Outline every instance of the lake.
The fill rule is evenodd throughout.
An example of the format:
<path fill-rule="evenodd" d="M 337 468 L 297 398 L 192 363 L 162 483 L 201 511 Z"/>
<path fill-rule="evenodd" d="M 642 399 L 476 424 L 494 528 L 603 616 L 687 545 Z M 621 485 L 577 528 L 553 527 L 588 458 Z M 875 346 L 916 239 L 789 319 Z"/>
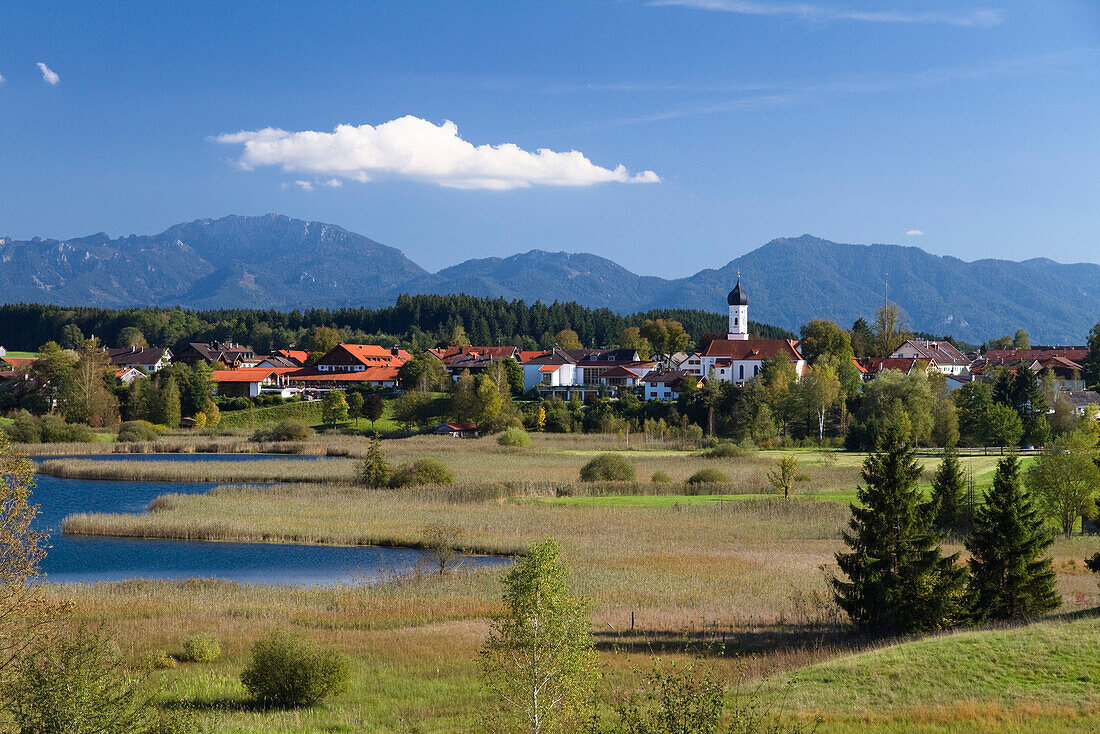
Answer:
<path fill-rule="evenodd" d="M 39 475 L 32 499 L 41 508 L 35 524 L 50 533 L 50 549 L 41 567 L 48 581 L 56 583 L 114 581 L 132 579 L 179 579 L 197 577 L 215 577 L 245 583 L 300 585 L 329 585 L 343 583 L 372 583 L 410 572 L 417 564 L 426 561 L 427 554 L 413 549 L 282 544 L 213 542 L 69 536 L 60 534 L 61 519 L 77 512 L 141 512 L 159 495 L 170 493 L 202 493 L 217 485 L 210 483 L 191 483 L 64 479 Z M 261 458 L 312 459 L 317 457 L 295 455 L 217 454 L 113 454 L 87 458 L 147 461 L 188 461 L 203 460 L 246 461 Z M 509 564 L 509 559 L 497 557 L 468 556 L 463 562 L 477 566 Z M 38 462 L 49 457 L 35 457 Z"/>

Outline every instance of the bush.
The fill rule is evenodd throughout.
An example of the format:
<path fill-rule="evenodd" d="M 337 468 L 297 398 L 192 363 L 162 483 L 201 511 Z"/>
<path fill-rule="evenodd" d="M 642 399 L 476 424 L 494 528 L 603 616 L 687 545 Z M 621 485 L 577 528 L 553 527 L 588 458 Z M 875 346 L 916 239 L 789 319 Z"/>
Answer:
<path fill-rule="evenodd" d="M 705 458 L 734 458 L 746 456 L 748 453 L 744 448 L 732 443 L 721 443 L 702 453 Z"/>
<path fill-rule="evenodd" d="M 313 431 L 301 421 L 287 419 L 275 424 L 259 428 L 253 433 L 251 440 L 257 442 L 288 442 L 309 440 L 313 436 Z"/>
<path fill-rule="evenodd" d="M 619 454 L 608 453 L 599 455 L 587 463 L 580 471 L 580 479 L 585 482 L 606 481 L 630 481 L 635 479 L 635 467 Z"/>
<path fill-rule="evenodd" d="M 214 661 L 222 654 L 218 637 L 212 634 L 201 634 L 187 637 L 183 643 L 183 660 L 201 663 Z"/>
<path fill-rule="evenodd" d="M 128 421 L 121 424 L 116 440 L 119 442 L 140 442 L 153 441 L 157 439 L 158 435 L 152 425 L 144 421 Z"/>
<path fill-rule="evenodd" d="M 92 442 L 96 440 L 95 433 L 89 426 L 81 424 L 68 424 L 60 416 L 46 415 L 40 419 L 41 440 L 45 443 L 80 442 Z"/>
<path fill-rule="evenodd" d="M 14 423 L 3 428 L 11 442 L 27 443 L 95 442 L 96 438 L 94 431 L 87 425 L 66 423 L 61 417 L 54 415 L 46 415 L 39 418 L 34 416 L 24 409 L 13 415 Z"/>
<path fill-rule="evenodd" d="M 454 482 L 455 476 L 452 470 L 440 461 L 433 459 L 422 459 L 417 461 L 400 465 L 394 473 L 390 481 L 390 486 L 394 488 L 432 484 L 448 484 Z"/>
<path fill-rule="evenodd" d="M 713 468 L 705 468 L 698 471 L 688 478 L 687 483 L 691 485 L 709 483 L 727 483 L 731 481 L 730 477 L 720 470 Z"/>
<path fill-rule="evenodd" d="M 500 446 L 516 447 L 529 447 L 531 443 L 529 434 L 523 428 L 509 428 L 499 435 L 497 441 Z"/>
<path fill-rule="evenodd" d="M 664 471 L 659 470 L 654 472 L 650 480 L 655 483 L 671 483 L 671 477 Z"/>
<path fill-rule="evenodd" d="M 143 661 L 146 667 L 153 670 L 166 670 L 175 668 L 178 664 L 177 660 L 166 651 L 161 648 L 150 653 L 144 657 Z"/>
<path fill-rule="evenodd" d="M 312 705 L 331 695 L 337 694 L 347 689 L 350 676 L 350 663 L 347 657 L 335 650 L 323 648 L 284 631 L 274 631 L 254 644 L 249 663 L 241 675 L 241 682 L 249 693 L 259 702 L 265 705 L 286 708 Z"/>

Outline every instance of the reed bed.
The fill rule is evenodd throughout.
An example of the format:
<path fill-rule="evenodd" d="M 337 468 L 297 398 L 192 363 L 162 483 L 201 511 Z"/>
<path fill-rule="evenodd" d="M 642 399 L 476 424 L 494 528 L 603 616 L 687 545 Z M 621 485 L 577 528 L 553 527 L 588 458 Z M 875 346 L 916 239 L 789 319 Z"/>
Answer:
<path fill-rule="evenodd" d="M 106 480 L 192 482 L 349 482 L 355 477 L 356 461 L 342 458 L 318 458 L 310 460 L 285 461 L 277 459 L 263 459 L 245 462 L 212 460 L 179 462 L 169 461 L 160 462 L 115 460 L 51 459 L 46 461 L 37 469 L 42 474 L 64 478 Z"/>

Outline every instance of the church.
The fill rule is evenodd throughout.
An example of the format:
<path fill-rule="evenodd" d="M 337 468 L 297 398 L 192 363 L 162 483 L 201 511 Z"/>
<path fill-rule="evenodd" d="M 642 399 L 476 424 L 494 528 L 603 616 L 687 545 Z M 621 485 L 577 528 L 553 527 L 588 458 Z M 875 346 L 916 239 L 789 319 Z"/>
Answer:
<path fill-rule="evenodd" d="M 749 331 L 748 308 L 748 294 L 742 287 L 739 275 L 737 283 L 727 298 L 729 313 L 728 332 L 725 339 L 714 339 L 700 356 L 701 370 L 704 375 L 712 375 L 721 381 L 742 384 L 758 375 L 763 368 L 764 361 L 785 354 L 795 366 L 797 374 L 801 377 L 806 368 L 806 363 L 801 354 L 796 341 L 785 339 L 767 339 L 751 338 Z"/>

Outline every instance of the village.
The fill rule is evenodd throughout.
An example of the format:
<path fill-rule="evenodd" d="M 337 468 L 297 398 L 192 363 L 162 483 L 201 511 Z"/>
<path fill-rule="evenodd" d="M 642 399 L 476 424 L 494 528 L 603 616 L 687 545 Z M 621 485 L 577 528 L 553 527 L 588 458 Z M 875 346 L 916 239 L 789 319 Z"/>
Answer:
<path fill-rule="evenodd" d="M 653 354 L 632 347 L 523 349 L 517 347 L 462 344 L 427 348 L 418 356 L 398 347 L 388 348 L 374 344 L 339 343 L 321 355 L 302 349 L 277 349 L 268 354 L 257 354 L 251 347 L 231 342 L 189 343 L 177 353 L 166 347 L 104 348 L 120 385 L 150 378 L 170 364 L 209 365 L 215 394 L 223 398 L 259 398 L 273 395 L 281 399 L 321 400 L 329 391 L 355 389 L 379 390 L 395 394 L 413 385 L 401 369 L 415 357 L 435 359 L 453 383 L 465 374 L 476 378 L 494 364 L 508 359 L 522 370 L 522 392 L 527 398 L 569 401 L 632 395 L 646 401 L 677 401 L 683 393 L 702 389 L 710 380 L 741 387 L 761 374 L 767 363 L 779 359 L 789 361 L 798 380 L 814 370 L 797 339 L 758 338 L 749 333 L 749 295 L 739 280 L 728 296 L 728 332 L 723 337 L 709 339 L 700 351 Z M 993 383 L 999 376 L 1024 370 L 1046 379 L 1047 387 L 1081 416 L 1100 407 L 1100 393 L 1086 388 L 1084 363 L 1089 356 L 1089 346 L 1001 347 L 965 354 L 948 340 L 907 338 L 886 357 L 852 357 L 851 366 L 865 384 L 887 371 L 940 376 L 948 394 L 971 382 Z M 12 357 L 0 346 L 0 386 L 33 391 L 36 387 L 32 373 L 33 357 Z M 477 426 L 451 421 L 438 425 L 439 433 L 467 436 L 477 434 Z M 181 427 L 194 427 L 193 420 L 185 416 Z"/>

